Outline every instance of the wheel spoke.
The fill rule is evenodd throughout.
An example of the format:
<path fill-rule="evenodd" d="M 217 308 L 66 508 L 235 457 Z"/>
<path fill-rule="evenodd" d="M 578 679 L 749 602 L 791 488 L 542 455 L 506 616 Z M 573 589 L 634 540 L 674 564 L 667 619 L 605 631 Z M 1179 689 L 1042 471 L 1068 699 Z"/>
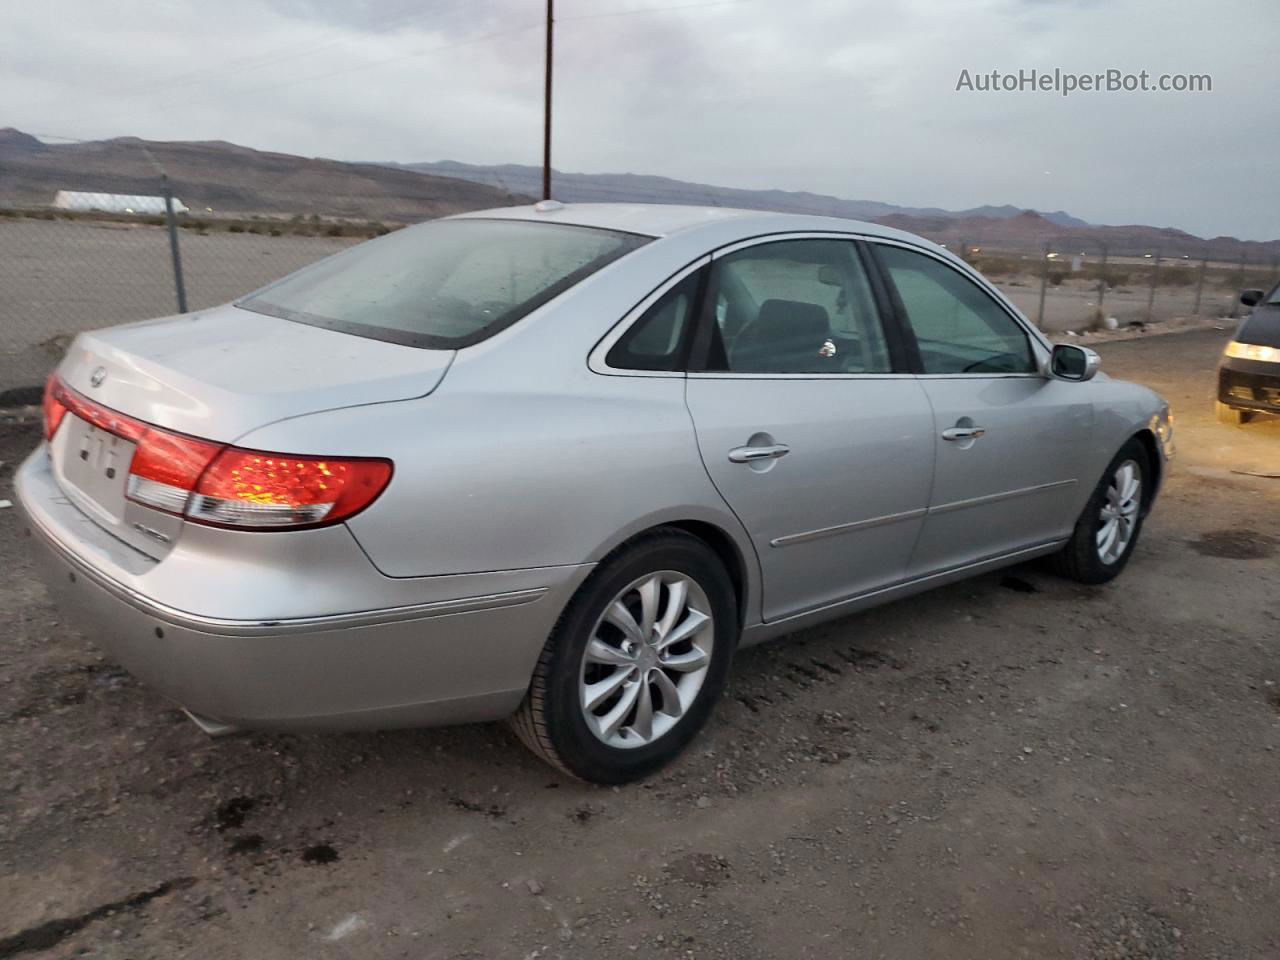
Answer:
<path fill-rule="evenodd" d="M 656 575 L 647 579 L 638 589 L 641 602 L 641 620 L 639 625 L 642 641 L 647 642 L 651 638 L 654 626 L 657 619 L 661 587 L 661 578 Z"/>
<path fill-rule="evenodd" d="M 683 715 L 684 708 L 676 685 L 663 669 L 657 669 L 652 672 L 651 677 L 653 684 L 661 694 L 662 704 L 661 712 L 669 717 L 677 718 Z"/>
<path fill-rule="evenodd" d="M 605 679 L 583 686 L 583 704 L 586 710 L 593 711 L 606 701 L 631 677 L 636 673 L 634 667 L 628 666 L 619 668 Z"/>
<path fill-rule="evenodd" d="M 646 684 L 640 682 L 623 686 L 622 695 L 617 703 L 603 717 L 597 718 L 598 727 L 602 735 L 608 737 L 616 733 L 635 706 L 641 689 Z"/>
<path fill-rule="evenodd" d="M 708 654 L 701 648 L 695 645 L 687 652 L 679 654 L 662 656 L 659 661 L 661 666 L 666 669 L 670 669 L 680 672 L 693 672 L 706 666 L 709 661 Z"/>
<path fill-rule="evenodd" d="M 628 609 L 619 599 L 614 601 L 606 611 L 605 620 L 620 630 L 626 638 L 636 643 L 645 643 L 646 636 Z"/>
<path fill-rule="evenodd" d="M 657 646 L 660 653 L 672 646 L 691 637 L 711 621 L 705 613 L 687 607 L 687 614 L 683 621 L 670 633 L 663 637 Z"/>
<path fill-rule="evenodd" d="M 652 739 L 653 725 L 653 704 L 651 687 L 648 678 L 643 678 L 638 685 L 638 694 L 634 719 L 631 724 L 631 728 L 641 740 L 646 741 Z"/>
<path fill-rule="evenodd" d="M 627 667 L 634 665 L 634 658 L 630 656 L 621 650 L 606 643 L 597 638 L 592 638 L 587 645 L 585 657 L 588 662 L 607 665 Z"/>
<path fill-rule="evenodd" d="M 593 736 L 611 750 L 626 751 L 661 742 L 685 719 L 690 707 L 702 695 L 713 657 L 718 655 L 712 601 L 696 577 L 678 570 L 653 567 L 620 587 L 611 601 L 598 608 L 598 618 L 583 647 L 578 666 L 577 690 L 580 714 Z"/>
<path fill-rule="evenodd" d="M 1118 531 L 1118 522 L 1109 520 L 1099 537 L 1099 541 L 1098 545 L 1099 553 L 1104 560 L 1109 560 L 1112 548 L 1117 537 Z"/>
<path fill-rule="evenodd" d="M 1123 488 L 1122 498 L 1122 502 L 1130 502 L 1136 500 L 1141 485 L 1138 477 L 1136 471 L 1132 471 L 1128 477 Z"/>
<path fill-rule="evenodd" d="M 656 627 L 656 633 L 659 641 L 667 635 L 678 621 L 686 606 L 687 596 L 687 581 L 680 579 L 668 584 L 666 605 L 661 618 Z"/>

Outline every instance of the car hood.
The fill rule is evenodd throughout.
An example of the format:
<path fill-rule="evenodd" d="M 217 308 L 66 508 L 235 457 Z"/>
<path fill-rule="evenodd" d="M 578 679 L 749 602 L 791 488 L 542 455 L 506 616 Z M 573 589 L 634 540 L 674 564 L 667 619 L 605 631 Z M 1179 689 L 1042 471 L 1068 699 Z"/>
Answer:
<path fill-rule="evenodd" d="M 79 334 L 71 345 L 58 373 L 69 387 L 114 410 L 180 432 L 221 442 L 233 442 L 250 430 L 286 418 L 325 410 L 426 396 L 438 386 L 453 359 L 454 351 L 407 347 L 297 323 L 229 306 Z"/>
<path fill-rule="evenodd" d="M 1258 304 L 1241 324 L 1234 338 L 1239 342 L 1254 345 L 1280 347 L 1280 305 L 1270 303 Z"/>

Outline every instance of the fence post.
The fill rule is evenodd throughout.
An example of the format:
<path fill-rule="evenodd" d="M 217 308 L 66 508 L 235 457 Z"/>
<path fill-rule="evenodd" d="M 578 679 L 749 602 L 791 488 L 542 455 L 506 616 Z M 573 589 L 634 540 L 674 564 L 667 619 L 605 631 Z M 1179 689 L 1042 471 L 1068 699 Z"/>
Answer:
<path fill-rule="evenodd" d="M 1236 288 L 1231 297 L 1231 310 L 1230 317 L 1233 319 L 1238 316 L 1239 299 L 1239 295 L 1244 286 L 1244 279 L 1246 263 L 1248 258 L 1246 253 L 1242 253 L 1239 261 L 1238 276 Z"/>
<path fill-rule="evenodd" d="M 1043 329 L 1046 290 L 1048 277 L 1048 268 L 1049 262 L 1050 244 L 1046 243 L 1042 257 L 1040 284 L 1039 301 L 1036 326 Z"/>
<path fill-rule="evenodd" d="M 1202 294 L 1207 268 L 1207 253 L 1202 258 L 1197 285 L 1195 298 L 1194 315 L 1199 316 L 1201 310 Z"/>
<path fill-rule="evenodd" d="M 1102 252 L 1097 297 L 1097 307 L 1099 315 L 1099 321 L 1105 323 L 1105 316 L 1103 309 L 1106 286 L 1106 271 L 1108 259 L 1108 247 L 1106 243 L 1101 244 Z"/>
<path fill-rule="evenodd" d="M 187 313 L 187 302 L 173 201 L 172 189 L 167 174 L 162 173 L 161 177 L 165 204 L 167 227 L 169 238 L 178 312 Z"/>
<path fill-rule="evenodd" d="M 1155 293 L 1157 282 L 1159 264 L 1161 259 L 1160 251 L 1157 249 L 1154 255 L 1152 268 L 1148 302 L 1146 314 L 1146 320 L 1149 324 L 1153 319 L 1153 309 Z"/>

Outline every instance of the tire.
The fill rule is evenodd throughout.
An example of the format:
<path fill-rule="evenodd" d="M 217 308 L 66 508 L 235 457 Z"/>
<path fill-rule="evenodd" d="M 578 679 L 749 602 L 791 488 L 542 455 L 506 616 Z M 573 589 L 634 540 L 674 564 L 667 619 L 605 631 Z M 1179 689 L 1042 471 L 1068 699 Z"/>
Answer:
<path fill-rule="evenodd" d="M 527 747 L 548 763 L 575 777 L 594 783 L 621 784 L 649 775 L 678 755 L 706 722 L 722 692 L 739 636 L 736 595 L 722 562 L 702 540 L 672 528 L 660 528 L 616 550 L 584 582 L 561 615 L 536 664 L 528 694 L 509 723 Z M 649 619 L 656 620 L 648 645 L 638 643 L 645 616 L 645 596 L 651 597 Z M 691 634 L 659 652 L 664 639 L 692 630 Z M 620 602 L 632 619 L 617 615 L 615 601 Z M 646 700 L 650 705 L 648 725 L 640 712 Z M 604 697 L 597 705 L 587 704 L 593 696 Z M 683 613 L 674 607 L 683 595 Z"/>
<path fill-rule="evenodd" d="M 1139 539 L 1153 471 L 1145 445 L 1136 439 L 1130 439 L 1110 462 L 1076 523 L 1071 537 L 1061 550 L 1050 558 L 1051 565 L 1058 574 L 1085 584 L 1098 585 L 1114 579 L 1126 566 Z M 1137 475 L 1138 487 L 1132 498 L 1132 513 L 1118 483 L 1120 471 L 1130 464 Z M 1124 536 L 1126 515 L 1129 519 L 1128 534 L 1122 545 L 1117 540 L 1105 541 L 1103 527 L 1116 512 L 1122 515 L 1116 518 L 1118 536 Z M 1117 496 L 1121 497 L 1119 507 L 1115 507 Z M 1109 543 L 1109 549 L 1103 550 L 1103 542 Z"/>
<path fill-rule="evenodd" d="M 1236 408 L 1217 400 L 1215 404 L 1215 413 L 1218 420 L 1223 423 L 1234 425 L 1241 425 L 1249 422 L 1252 418 L 1252 412 Z"/>

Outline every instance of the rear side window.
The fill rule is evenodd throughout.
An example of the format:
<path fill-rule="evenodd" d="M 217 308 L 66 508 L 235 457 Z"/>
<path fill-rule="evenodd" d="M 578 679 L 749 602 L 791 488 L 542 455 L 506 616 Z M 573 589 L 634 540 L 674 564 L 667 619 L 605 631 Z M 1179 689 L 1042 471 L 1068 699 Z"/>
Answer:
<path fill-rule="evenodd" d="M 651 238 L 622 232 L 552 223 L 479 218 L 428 222 L 367 242 L 299 271 L 239 301 L 236 305 L 248 310 L 367 337 L 421 347 L 451 349 L 480 342 L 618 258 L 648 242 Z"/>
<path fill-rule="evenodd" d="M 930 256 L 899 247 L 876 245 L 877 254 L 898 294 L 918 343 L 924 374 L 987 374 L 1035 372 L 1036 368 L 1027 334 L 1016 321 L 976 284 L 958 271 Z"/>
<path fill-rule="evenodd" d="M 685 346 L 691 331 L 700 281 L 705 271 L 697 270 L 674 286 L 645 311 L 611 349 L 606 358 L 607 364 L 612 368 L 648 371 L 674 371 L 683 368 Z"/>

